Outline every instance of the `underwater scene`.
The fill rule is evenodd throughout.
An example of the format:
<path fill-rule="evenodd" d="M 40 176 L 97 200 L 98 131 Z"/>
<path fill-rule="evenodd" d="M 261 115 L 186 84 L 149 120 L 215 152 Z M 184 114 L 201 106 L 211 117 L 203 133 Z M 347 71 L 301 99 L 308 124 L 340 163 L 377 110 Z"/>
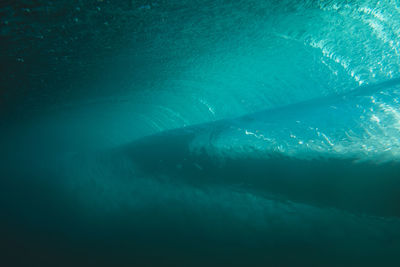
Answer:
<path fill-rule="evenodd" d="M 400 266 L 400 2 L 396 0 L 23 0 L 1 0 L 0 8 L 0 266 L 368 266 Z"/>

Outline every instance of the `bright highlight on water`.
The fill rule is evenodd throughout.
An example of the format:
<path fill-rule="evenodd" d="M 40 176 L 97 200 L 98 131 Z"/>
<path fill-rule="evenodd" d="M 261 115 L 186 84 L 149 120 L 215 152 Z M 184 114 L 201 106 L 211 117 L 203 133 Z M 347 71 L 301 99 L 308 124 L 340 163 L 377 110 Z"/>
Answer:
<path fill-rule="evenodd" d="M 8 266 L 400 266 L 400 3 L 396 1 L 271 1 L 233 1 L 223 0 L 181 1 L 147 0 L 119 1 L 100 0 L 78 1 L 20 1 L 0 2 L 0 56 L 2 71 L 0 79 L 0 245 L 1 265 Z"/>

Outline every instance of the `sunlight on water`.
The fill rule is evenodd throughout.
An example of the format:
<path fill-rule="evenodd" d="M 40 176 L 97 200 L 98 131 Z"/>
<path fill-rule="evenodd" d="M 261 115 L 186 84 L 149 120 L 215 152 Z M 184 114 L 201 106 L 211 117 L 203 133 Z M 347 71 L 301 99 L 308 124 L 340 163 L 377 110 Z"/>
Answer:
<path fill-rule="evenodd" d="M 0 5 L 0 58 L 2 66 L 0 98 L 0 211 L 3 216 L 0 225 L 0 254 L 8 266 L 376 266 L 399 266 L 400 231 L 400 5 L 397 0 L 351 0 L 259 1 L 255 0 L 147 1 L 95 1 L 3 1 Z"/>

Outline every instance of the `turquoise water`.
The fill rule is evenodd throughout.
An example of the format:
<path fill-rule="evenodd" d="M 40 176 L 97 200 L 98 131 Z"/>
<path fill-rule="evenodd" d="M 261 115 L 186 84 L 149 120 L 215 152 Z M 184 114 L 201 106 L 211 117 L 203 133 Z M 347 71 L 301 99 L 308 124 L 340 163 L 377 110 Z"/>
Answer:
<path fill-rule="evenodd" d="M 112 1 L 4 1 L 0 5 L 1 82 L 0 99 L 0 230 L 0 253 L 6 266 L 398 266 L 400 262 L 400 4 L 395 1 Z"/>

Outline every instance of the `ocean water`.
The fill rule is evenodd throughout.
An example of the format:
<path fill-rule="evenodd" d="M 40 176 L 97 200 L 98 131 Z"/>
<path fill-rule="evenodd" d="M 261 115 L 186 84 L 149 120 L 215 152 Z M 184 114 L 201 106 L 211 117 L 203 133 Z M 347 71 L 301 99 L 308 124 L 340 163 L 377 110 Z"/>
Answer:
<path fill-rule="evenodd" d="M 0 2 L 0 266 L 400 266 L 400 2 L 393 0 L 302 0 L 237 0 L 170 0 L 88 0 L 24 1 Z"/>

